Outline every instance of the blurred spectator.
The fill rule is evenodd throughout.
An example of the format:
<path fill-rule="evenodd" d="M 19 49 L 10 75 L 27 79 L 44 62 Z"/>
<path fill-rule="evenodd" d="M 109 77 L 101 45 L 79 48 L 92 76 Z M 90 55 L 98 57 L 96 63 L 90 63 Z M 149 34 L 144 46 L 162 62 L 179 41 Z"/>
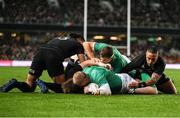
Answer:
<path fill-rule="evenodd" d="M 45 0 L 0 0 L 0 23 L 6 23 L 29 24 L 55 24 L 67 26 L 72 26 L 76 25 L 80 26 L 83 25 L 84 9 L 84 0 L 58 0 L 58 6 L 54 7 L 48 4 L 49 3 Z M 179 21 L 180 17 L 179 13 L 180 9 L 180 0 L 131 0 L 131 23 L 132 27 L 160 28 L 180 28 L 180 23 Z M 126 26 L 127 22 L 127 0 L 88 0 L 88 25 L 91 26 L 105 27 L 110 26 L 118 27 L 121 26 Z M 33 54 L 39 46 L 41 44 L 48 40 L 52 34 L 47 34 L 42 37 L 44 38 L 35 37 L 31 37 L 29 41 L 21 40 L 17 41 L 17 40 L 10 41 L 4 40 L 4 43 L 1 39 L 0 44 L 0 59 L 32 60 Z M 169 39 L 165 42 L 163 42 L 163 46 L 161 46 L 161 55 L 163 55 L 167 63 L 175 63 L 180 57 L 179 50 L 179 42 L 174 41 L 170 41 L 174 39 Z M 131 59 L 143 51 L 148 44 L 141 40 L 138 42 L 132 43 L 131 52 Z"/>
<path fill-rule="evenodd" d="M 1 22 L 12 23 L 19 23 L 24 24 L 22 23 L 35 24 L 58 24 L 67 26 L 78 25 L 83 25 L 84 7 L 84 0 L 58 0 L 58 5 L 55 7 L 50 6 L 47 1 L 43 0 L 30 0 L 32 1 L 24 0 L 3 0 L 5 3 L 3 11 L 3 17 L 0 17 Z M 180 17 L 179 13 L 180 9 L 180 0 L 131 0 L 131 23 L 133 27 L 140 27 L 163 28 L 180 28 L 180 24 L 179 21 Z M 88 0 L 88 25 L 101 26 L 126 26 L 127 20 L 127 0 Z"/>
<path fill-rule="evenodd" d="M 0 60 L 32 60 L 33 57 L 36 51 L 39 47 L 39 46 L 43 44 L 53 37 L 56 34 L 52 33 L 47 33 L 36 36 L 33 35 L 28 37 L 31 39 L 25 41 L 25 39 L 15 39 L 1 39 L 0 48 Z M 176 39 L 163 38 L 162 42 L 158 42 L 158 44 L 160 47 L 160 54 L 164 59 L 166 63 L 180 63 L 180 48 L 179 46 L 180 40 Z M 143 53 L 151 42 L 145 39 L 147 38 L 141 39 L 137 37 L 137 40 L 131 42 L 131 53 L 130 57 L 131 59 L 137 56 L 138 55 Z M 126 50 L 120 49 L 120 50 L 122 54 L 126 54 Z M 110 41 L 109 43 L 113 45 L 112 41 L 111 43 Z M 117 45 L 120 42 L 116 42 Z M 94 41 L 93 39 L 90 41 Z M 127 44 L 122 44 L 125 45 Z"/>

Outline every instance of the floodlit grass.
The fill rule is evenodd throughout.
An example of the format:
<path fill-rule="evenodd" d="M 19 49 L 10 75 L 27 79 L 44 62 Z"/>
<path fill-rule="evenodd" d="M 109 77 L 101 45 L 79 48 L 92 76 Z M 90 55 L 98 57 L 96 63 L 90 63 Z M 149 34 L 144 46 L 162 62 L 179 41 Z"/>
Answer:
<path fill-rule="evenodd" d="M 22 93 L 16 89 L 9 93 L 0 93 L 0 117 L 6 116 L 7 117 L 15 117 L 13 116 L 22 117 L 31 117 L 35 116 L 42 117 L 48 116 L 57 117 L 141 117 L 180 117 L 180 97 L 179 93 L 180 89 L 180 70 L 167 70 L 166 73 L 169 77 L 173 78 L 178 91 L 178 95 L 168 95 L 164 94 L 154 95 L 122 95 L 102 96 L 98 96 L 75 94 L 54 94 L 56 93 L 43 94 L 39 93 L 39 88 L 37 88 L 35 93 Z M 11 78 L 14 77 L 20 80 L 24 81 L 26 77 L 27 71 L 28 73 L 28 68 L 8 67 L 0 67 L 0 85 L 6 82 Z M 46 71 L 41 78 L 42 79 L 47 81 L 51 81 L 48 76 Z"/>

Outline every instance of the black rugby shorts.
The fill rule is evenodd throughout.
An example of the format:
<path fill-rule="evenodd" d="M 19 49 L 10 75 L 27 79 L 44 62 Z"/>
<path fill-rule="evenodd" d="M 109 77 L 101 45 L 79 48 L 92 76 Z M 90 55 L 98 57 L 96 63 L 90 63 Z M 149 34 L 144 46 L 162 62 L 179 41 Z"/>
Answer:
<path fill-rule="evenodd" d="M 42 74 L 43 70 L 47 70 L 48 73 L 50 77 L 58 76 L 59 75 L 64 74 L 64 71 L 63 60 L 58 57 L 54 52 L 46 50 L 39 50 L 39 52 L 34 56 L 30 69 L 29 73 L 35 76 L 40 77 Z"/>

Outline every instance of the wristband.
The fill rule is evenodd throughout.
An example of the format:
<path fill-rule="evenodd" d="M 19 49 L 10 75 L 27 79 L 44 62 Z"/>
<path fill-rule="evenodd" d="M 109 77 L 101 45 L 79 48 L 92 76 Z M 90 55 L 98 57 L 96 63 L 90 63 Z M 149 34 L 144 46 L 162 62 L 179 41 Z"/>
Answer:
<path fill-rule="evenodd" d="M 146 87 L 146 85 L 147 87 L 146 82 L 141 82 L 139 83 L 138 84 L 138 88 Z"/>
<path fill-rule="evenodd" d="M 128 93 L 135 93 L 135 88 L 131 88 L 133 89 L 129 89 Z"/>

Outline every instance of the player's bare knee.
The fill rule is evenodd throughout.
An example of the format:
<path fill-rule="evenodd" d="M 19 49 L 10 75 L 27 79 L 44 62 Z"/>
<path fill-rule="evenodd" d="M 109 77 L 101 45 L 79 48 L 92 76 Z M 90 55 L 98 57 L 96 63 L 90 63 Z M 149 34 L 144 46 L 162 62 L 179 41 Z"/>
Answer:
<path fill-rule="evenodd" d="M 33 87 L 35 82 L 37 78 L 38 77 L 33 76 L 35 75 L 28 74 L 26 82 L 30 87 Z"/>
<path fill-rule="evenodd" d="M 63 84 L 61 83 L 65 82 L 65 75 L 63 75 L 65 74 L 53 77 L 53 81 L 58 84 Z"/>

